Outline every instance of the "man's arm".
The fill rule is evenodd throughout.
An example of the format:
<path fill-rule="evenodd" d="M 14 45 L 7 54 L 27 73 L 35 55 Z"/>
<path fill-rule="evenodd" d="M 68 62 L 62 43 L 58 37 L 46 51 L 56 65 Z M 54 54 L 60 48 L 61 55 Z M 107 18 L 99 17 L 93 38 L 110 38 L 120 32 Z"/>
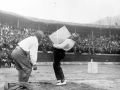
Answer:
<path fill-rule="evenodd" d="M 30 57 L 33 69 L 33 70 L 37 70 L 37 64 L 36 66 L 37 58 L 38 46 L 37 44 L 33 44 L 35 45 L 31 48 L 30 53 Z"/>
<path fill-rule="evenodd" d="M 62 49 L 66 47 L 68 45 L 69 41 L 66 39 L 65 41 L 60 44 L 53 44 L 53 47 L 60 49 Z"/>
<path fill-rule="evenodd" d="M 31 62 L 33 65 L 36 64 L 37 60 L 37 55 L 38 49 L 38 45 L 39 44 L 35 43 L 34 44 L 30 50 L 30 56 Z"/>

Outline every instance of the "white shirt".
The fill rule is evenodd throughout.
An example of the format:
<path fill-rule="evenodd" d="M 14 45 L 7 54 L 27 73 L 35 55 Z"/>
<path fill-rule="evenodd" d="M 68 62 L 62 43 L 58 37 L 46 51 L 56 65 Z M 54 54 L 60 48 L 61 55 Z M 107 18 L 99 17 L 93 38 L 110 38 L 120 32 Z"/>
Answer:
<path fill-rule="evenodd" d="M 53 47 L 60 49 L 62 49 L 66 51 L 70 50 L 75 44 L 75 41 L 71 39 L 66 39 L 65 41 L 60 44 L 53 44 Z"/>
<path fill-rule="evenodd" d="M 36 64 L 37 60 L 38 44 L 39 45 L 37 37 L 33 36 L 31 36 L 27 38 L 18 43 L 19 46 L 25 51 L 30 54 L 30 58 L 32 63 L 34 64 L 32 65 Z"/>

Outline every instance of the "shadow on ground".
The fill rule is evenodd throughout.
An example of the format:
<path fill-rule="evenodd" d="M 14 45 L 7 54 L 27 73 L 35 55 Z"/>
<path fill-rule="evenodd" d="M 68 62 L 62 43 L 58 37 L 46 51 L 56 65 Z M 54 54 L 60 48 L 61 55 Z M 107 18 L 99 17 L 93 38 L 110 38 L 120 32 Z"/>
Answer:
<path fill-rule="evenodd" d="M 68 82 L 67 85 L 61 86 L 57 86 L 52 83 L 46 82 L 31 82 L 30 82 L 32 86 L 33 84 L 33 89 L 36 90 L 106 90 L 108 89 L 96 88 L 92 87 L 89 85 L 83 83 L 79 84 L 72 82 Z"/>

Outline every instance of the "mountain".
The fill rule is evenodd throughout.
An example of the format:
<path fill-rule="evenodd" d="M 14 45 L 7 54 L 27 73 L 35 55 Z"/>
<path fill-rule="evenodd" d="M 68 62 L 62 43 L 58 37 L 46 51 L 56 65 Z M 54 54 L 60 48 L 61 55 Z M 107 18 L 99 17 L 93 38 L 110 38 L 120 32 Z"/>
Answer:
<path fill-rule="evenodd" d="M 116 15 L 118 16 L 111 17 L 107 17 L 99 20 L 93 23 L 94 24 L 99 25 L 103 25 L 114 26 L 118 27 L 116 26 L 120 26 L 120 15 Z"/>

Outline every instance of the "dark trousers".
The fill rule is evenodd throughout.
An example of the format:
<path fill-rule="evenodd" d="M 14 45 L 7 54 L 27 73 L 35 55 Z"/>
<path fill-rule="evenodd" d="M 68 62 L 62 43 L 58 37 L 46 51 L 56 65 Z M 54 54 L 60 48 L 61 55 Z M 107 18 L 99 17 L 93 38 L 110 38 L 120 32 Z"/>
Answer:
<path fill-rule="evenodd" d="M 32 65 L 31 65 L 29 57 L 26 56 L 28 55 L 24 52 L 26 51 L 23 51 L 18 45 L 13 51 L 11 55 L 15 63 L 15 66 L 18 71 L 18 81 L 21 82 L 28 82 L 30 75 L 32 71 Z"/>
<path fill-rule="evenodd" d="M 64 80 L 65 79 L 63 71 L 61 67 L 61 63 L 60 63 L 63 58 L 65 57 L 65 51 L 61 49 L 58 49 L 54 48 L 54 53 L 53 51 L 54 56 L 53 67 L 55 75 L 58 81 L 59 80 Z"/>

